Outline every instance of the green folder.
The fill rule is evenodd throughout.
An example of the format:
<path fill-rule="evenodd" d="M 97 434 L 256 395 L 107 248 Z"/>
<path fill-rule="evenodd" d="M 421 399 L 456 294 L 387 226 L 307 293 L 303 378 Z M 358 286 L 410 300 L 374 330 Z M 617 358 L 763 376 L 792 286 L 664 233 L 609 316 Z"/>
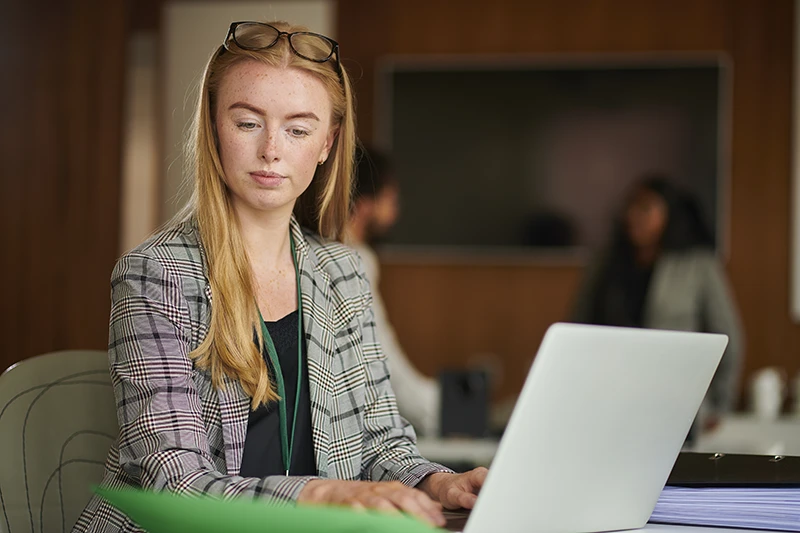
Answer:
<path fill-rule="evenodd" d="M 115 507 L 122 511 L 149 533 L 221 533 L 225 532 L 246 533 L 318 533 L 433 533 L 441 530 L 404 514 L 391 514 L 372 511 L 356 511 L 345 507 L 306 505 L 279 505 L 261 501 L 234 499 L 226 500 L 210 497 L 189 497 L 166 492 L 154 492 L 132 489 L 113 490 L 99 487 L 94 490 Z"/>

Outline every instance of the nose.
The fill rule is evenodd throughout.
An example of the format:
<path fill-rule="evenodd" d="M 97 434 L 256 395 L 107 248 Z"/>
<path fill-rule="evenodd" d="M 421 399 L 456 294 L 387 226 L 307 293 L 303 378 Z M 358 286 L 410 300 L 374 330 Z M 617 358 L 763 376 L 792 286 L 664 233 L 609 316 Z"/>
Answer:
<path fill-rule="evenodd" d="M 280 159 L 280 146 L 279 133 L 277 129 L 270 128 L 265 130 L 265 138 L 261 141 L 260 154 L 261 159 L 267 162 L 272 162 Z"/>

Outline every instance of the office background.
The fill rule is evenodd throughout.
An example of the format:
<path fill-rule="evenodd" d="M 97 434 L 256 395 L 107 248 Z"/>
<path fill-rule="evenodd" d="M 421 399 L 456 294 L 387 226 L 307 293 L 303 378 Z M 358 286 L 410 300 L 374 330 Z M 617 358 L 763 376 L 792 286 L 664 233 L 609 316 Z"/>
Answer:
<path fill-rule="evenodd" d="M 25 358 L 60 349 L 106 347 L 109 306 L 109 274 L 117 257 L 173 213 L 181 174 L 179 158 L 172 151 L 182 134 L 164 126 L 183 110 L 169 91 L 174 69 L 168 68 L 182 14 L 216 7 L 254 8 L 237 2 L 122 1 L 5 1 L 0 26 L 0 64 L 5 80 L 0 86 L 0 218 L 2 222 L 0 273 L 4 288 L 0 306 L 0 368 Z M 747 333 L 743 382 L 759 367 L 778 365 L 793 377 L 800 369 L 800 327 L 790 315 L 792 212 L 792 87 L 795 8 L 793 0 L 546 0 L 522 1 L 320 0 L 254 4 L 267 15 L 306 10 L 302 16 L 318 17 L 341 44 L 345 63 L 356 79 L 360 135 L 374 141 L 376 93 L 374 78 L 381 59 L 389 55 L 512 54 L 560 56 L 621 54 L 708 53 L 725 55 L 731 63 L 731 99 L 725 195 L 721 202 L 726 265 Z M 382 292 L 399 337 L 413 362 L 428 375 L 486 357 L 501 362 L 503 379 L 496 398 L 517 392 L 546 326 L 565 317 L 585 263 L 585 256 L 541 257 L 463 254 L 452 257 L 384 257 Z M 226 20 L 215 31 L 213 42 L 224 37 Z"/>

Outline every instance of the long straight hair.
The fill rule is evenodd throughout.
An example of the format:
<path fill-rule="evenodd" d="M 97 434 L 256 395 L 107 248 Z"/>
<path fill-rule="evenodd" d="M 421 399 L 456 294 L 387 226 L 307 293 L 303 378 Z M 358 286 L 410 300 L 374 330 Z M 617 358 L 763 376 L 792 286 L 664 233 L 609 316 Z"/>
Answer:
<path fill-rule="evenodd" d="M 195 219 L 206 255 L 209 281 L 213 300 L 210 324 L 207 335 L 201 344 L 189 354 L 199 368 L 210 371 L 214 387 L 223 388 L 225 376 L 239 381 L 244 391 L 251 397 L 253 408 L 278 398 L 274 382 L 262 357 L 264 343 L 254 292 L 253 274 L 229 192 L 224 180 L 214 120 L 219 88 L 227 72 L 242 61 L 258 61 L 274 67 L 299 69 L 311 74 L 324 85 L 332 103 L 332 124 L 338 131 L 329 159 L 317 168 L 311 184 L 296 201 L 294 212 L 299 223 L 328 239 L 341 240 L 347 219 L 351 194 L 351 178 L 356 139 L 354 105 L 350 82 L 344 67 L 337 73 L 334 60 L 318 63 L 301 58 L 290 50 L 287 39 L 281 38 L 272 48 L 256 51 L 219 47 L 208 61 L 200 89 L 197 109 L 187 144 L 187 167 L 193 175 L 193 193 L 189 202 L 174 220 L 179 223 L 189 218 Z M 303 27 L 290 25 L 284 22 L 269 23 L 284 32 L 309 31 Z"/>

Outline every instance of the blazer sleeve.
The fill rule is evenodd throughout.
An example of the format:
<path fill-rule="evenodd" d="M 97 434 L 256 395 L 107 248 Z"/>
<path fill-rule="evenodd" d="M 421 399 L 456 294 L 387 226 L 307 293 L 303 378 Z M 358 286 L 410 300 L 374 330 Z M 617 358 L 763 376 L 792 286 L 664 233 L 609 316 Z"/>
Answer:
<path fill-rule="evenodd" d="M 111 377 L 113 382 L 120 428 L 119 442 L 120 466 L 134 485 L 153 490 L 166 490 L 187 494 L 205 494 L 223 497 L 240 496 L 281 500 L 295 500 L 310 477 L 271 476 L 261 479 L 227 475 L 215 468 L 205 427 L 214 421 L 206 420 L 193 377 L 195 371 L 189 357 L 192 326 L 187 303 L 179 279 L 154 258 L 142 252 L 135 252 L 122 257 L 112 274 L 112 303 L 109 352 Z"/>
<path fill-rule="evenodd" d="M 707 407 L 713 412 L 720 414 L 734 409 L 738 395 L 738 388 L 742 365 L 744 340 L 741 323 L 733 295 L 721 265 L 712 253 L 704 259 L 703 278 L 703 305 L 705 328 L 708 332 L 726 334 L 729 338 L 728 345 L 710 386 L 707 398 Z"/>
<path fill-rule="evenodd" d="M 371 302 L 365 309 L 360 318 L 362 338 L 361 348 L 363 353 L 366 382 L 363 442 L 362 479 L 375 481 L 392 480 L 399 481 L 410 486 L 415 486 L 431 473 L 453 471 L 445 467 L 428 461 L 421 456 L 416 446 L 416 436 L 412 426 L 399 415 L 395 397 L 391 387 L 386 359 L 376 333 L 376 324 Z M 361 294 L 370 294 L 370 288 L 360 259 L 356 259 Z"/>
<path fill-rule="evenodd" d="M 441 388 L 437 380 L 423 374 L 417 370 L 408 358 L 400 343 L 390 322 L 378 288 L 379 267 L 377 258 L 371 250 L 364 247 L 357 250 L 364 266 L 366 276 L 372 290 L 372 309 L 378 337 L 382 350 L 386 357 L 390 376 L 390 381 L 401 415 L 413 424 L 416 432 L 427 436 L 437 434 L 440 426 Z"/>

